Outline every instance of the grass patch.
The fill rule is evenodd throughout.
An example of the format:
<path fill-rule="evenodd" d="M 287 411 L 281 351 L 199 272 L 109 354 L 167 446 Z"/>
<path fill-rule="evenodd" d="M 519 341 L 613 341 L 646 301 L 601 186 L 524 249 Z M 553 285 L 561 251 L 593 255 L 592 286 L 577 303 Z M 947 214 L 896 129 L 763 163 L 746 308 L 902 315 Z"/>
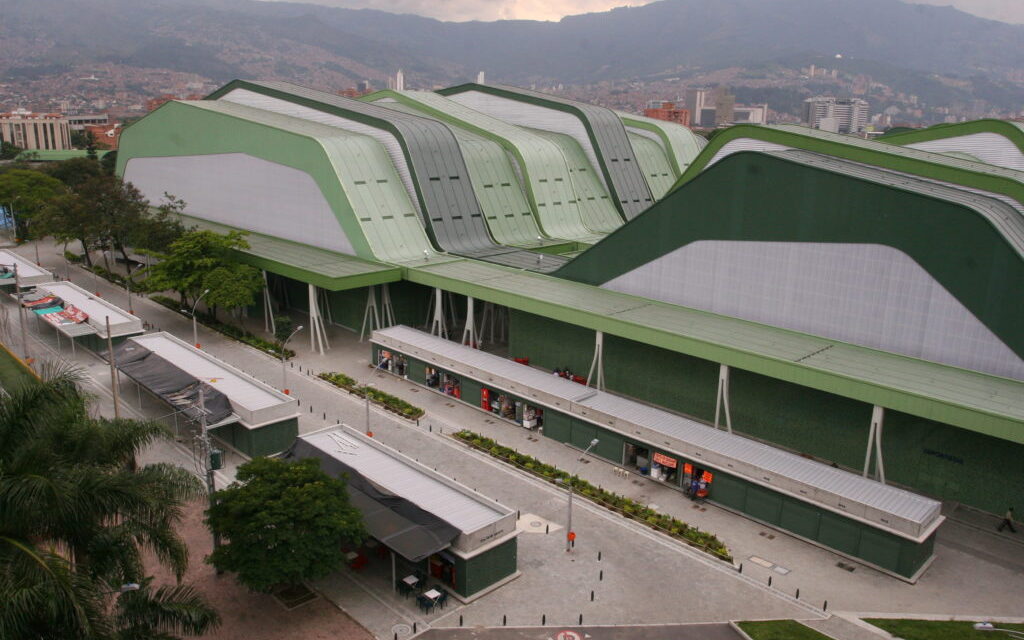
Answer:
<path fill-rule="evenodd" d="M 904 640 L 980 640 L 986 638 L 990 640 L 1012 637 L 1011 634 L 989 631 L 980 631 L 973 629 L 973 622 L 967 621 L 939 621 L 892 619 L 866 619 L 866 621 Z M 1024 624 L 995 623 L 995 627 L 1024 632 Z"/>
<path fill-rule="evenodd" d="M 604 489 L 576 476 L 508 447 L 499 444 L 494 440 L 468 430 L 463 430 L 451 435 L 479 450 L 553 483 L 571 483 L 578 495 L 588 499 L 627 518 L 642 522 L 652 528 L 727 562 L 732 562 L 733 558 L 727 548 L 714 534 L 702 531 L 669 515 L 659 513 L 645 505 Z"/>
<path fill-rule="evenodd" d="M 35 382 L 37 379 L 24 363 L 8 350 L 10 348 L 0 348 L 0 385 L 5 389 L 12 390 L 24 384 Z"/>
<path fill-rule="evenodd" d="M 754 640 L 831 640 L 829 637 L 804 625 L 792 620 L 779 620 L 773 621 L 739 622 L 738 626 Z"/>

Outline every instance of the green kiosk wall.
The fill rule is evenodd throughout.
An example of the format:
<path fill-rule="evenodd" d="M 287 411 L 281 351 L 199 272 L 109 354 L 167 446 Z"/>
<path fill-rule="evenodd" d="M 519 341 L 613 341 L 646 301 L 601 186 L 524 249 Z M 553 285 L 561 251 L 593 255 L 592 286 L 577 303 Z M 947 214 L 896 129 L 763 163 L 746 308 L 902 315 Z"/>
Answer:
<path fill-rule="evenodd" d="M 288 448 L 298 435 L 297 418 L 290 418 L 285 420 L 250 429 L 237 422 L 210 430 L 214 436 L 250 457 L 265 456 L 281 452 Z"/>
<path fill-rule="evenodd" d="M 913 578 L 933 555 L 934 534 L 920 544 L 883 531 L 870 525 L 715 469 L 708 469 L 715 475 L 709 500 L 724 507 L 906 578 Z M 617 465 L 622 464 L 626 444 L 643 447 L 676 459 L 679 465 L 690 463 L 699 468 L 707 468 L 703 461 L 690 459 L 647 442 L 636 440 L 545 406 L 543 434 L 549 438 L 584 449 L 596 437 L 599 441 L 591 452 Z M 461 381 L 461 401 L 479 407 L 481 383 L 462 374 L 454 373 Z M 409 379 L 423 384 L 424 362 L 408 357 Z M 380 346 L 372 345 L 374 362 L 378 361 Z M 516 401 L 530 402 L 513 394 L 507 394 Z M 682 474 L 677 474 L 676 487 L 682 481 Z M 522 352 L 511 351 L 518 356 Z"/>
<path fill-rule="evenodd" d="M 1018 501 L 1024 482 L 1024 446 L 924 418 L 889 410 L 886 414 L 883 450 L 888 480 L 936 498 L 964 503 L 997 514 Z M 869 404 L 735 368 L 730 373 L 730 405 L 734 429 L 739 433 L 851 469 L 862 468 L 872 408 Z M 606 389 L 709 422 L 713 420 L 719 364 L 606 334 L 603 353 Z M 547 368 L 566 367 L 585 374 L 592 360 L 594 336 L 592 331 L 525 312 L 510 309 L 509 357 L 530 357 L 531 363 Z"/>
<path fill-rule="evenodd" d="M 517 538 L 514 537 L 506 542 L 467 559 L 452 554 L 455 559 L 455 589 L 458 594 L 464 597 L 469 597 L 485 589 L 516 572 L 517 568 Z"/>

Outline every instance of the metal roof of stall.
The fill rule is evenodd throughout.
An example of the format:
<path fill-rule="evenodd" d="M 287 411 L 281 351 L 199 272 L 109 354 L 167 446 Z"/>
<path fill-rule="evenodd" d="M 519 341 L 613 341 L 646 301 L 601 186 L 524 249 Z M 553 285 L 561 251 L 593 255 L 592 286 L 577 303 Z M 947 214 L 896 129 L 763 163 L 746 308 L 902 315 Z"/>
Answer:
<path fill-rule="evenodd" d="M 141 319 L 100 297 L 68 281 L 50 282 L 37 285 L 37 289 L 57 297 L 79 309 L 88 315 L 87 321 L 78 325 L 59 326 L 55 327 L 70 336 L 96 334 L 106 338 L 106 317 L 110 319 L 111 337 L 138 334 L 144 331 Z M 92 330 L 85 330 L 81 327 L 87 324 Z"/>
<path fill-rule="evenodd" d="M 0 249 L 0 264 L 17 264 L 20 284 L 24 287 L 52 281 L 54 277 L 52 273 L 38 265 L 34 262 L 8 249 Z M 10 283 L 13 284 L 13 277 Z"/>

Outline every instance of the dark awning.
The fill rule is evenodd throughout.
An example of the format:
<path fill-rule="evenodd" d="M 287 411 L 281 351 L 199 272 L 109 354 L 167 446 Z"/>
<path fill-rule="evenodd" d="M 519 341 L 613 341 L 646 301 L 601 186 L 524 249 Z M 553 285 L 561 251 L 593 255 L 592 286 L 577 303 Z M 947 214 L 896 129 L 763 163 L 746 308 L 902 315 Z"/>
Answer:
<path fill-rule="evenodd" d="M 229 399 L 221 392 L 172 364 L 157 354 L 133 341 L 127 340 L 114 348 L 115 362 L 118 370 L 183 413 L 192 420 L 199 420 L 199 390 L 201 385 L 203 392 L 203 402 L 207 415 L 207 424 L 218 424 L 232 415 L 232 409 Z"/>
<path fill-rule="evenodd" d="M 333 477 L 346 476 L 348 490 L 352 504 L 361 512 L 367 532 L 374 538 L 410 561 L 418 562 L 450 546 L 459 533 L 457 528 L 435 515 L 420 508 L 408 500 L 388 492 L 330 454 L 299 438 L 285 454 L 284 458 L 293 459 L 317 458 L 324 472 Z"/>

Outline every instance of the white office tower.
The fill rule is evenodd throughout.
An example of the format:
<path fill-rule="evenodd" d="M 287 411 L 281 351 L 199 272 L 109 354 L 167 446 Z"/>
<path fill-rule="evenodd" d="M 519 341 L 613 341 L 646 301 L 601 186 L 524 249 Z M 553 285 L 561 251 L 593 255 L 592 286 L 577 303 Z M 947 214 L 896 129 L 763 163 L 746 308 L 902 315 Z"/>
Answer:
<path fill-rule="evenodd" d="M 862 133 L 868 121 L 868 103 L 860 98 L 840 99 L 829 96 L 817 96 L 804 100 L 803 122 L 812 128 L 841 133 Z"/>
<path fill-rule="evenodd" d="M 400 91 L 404 91 L 404 75 L 403 70 L 399 69 L 396 74 L 395 81 L 395 90 Z"/>
<path fill-rule="evenodd" d="M 477 84 L 485 84 L 485 72 L 481 70 L 481 71 L 478 72 L 477 79 Z"/>

